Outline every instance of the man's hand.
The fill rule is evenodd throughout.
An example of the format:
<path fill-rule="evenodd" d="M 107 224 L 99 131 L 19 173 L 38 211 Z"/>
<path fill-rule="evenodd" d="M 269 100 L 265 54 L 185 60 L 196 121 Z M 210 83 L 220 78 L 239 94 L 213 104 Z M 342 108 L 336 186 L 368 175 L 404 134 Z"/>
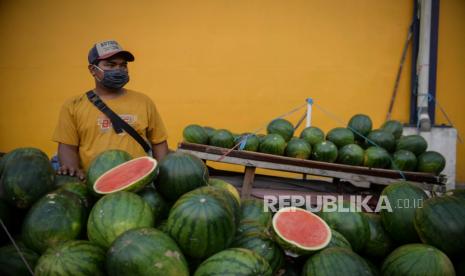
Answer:
<path fill-rule="evenodd" d="M 57 174 L 60 175 L 64 175 L 75 176 L 79 178 L 80 180 L 84 180 L 85 179 L 85 175 L 84 171 L 78 168 L 74 168 L 63 165 L 57 170 Z"/>
<path fill-rule="evenodd" d="M 79 168 L 79 160 L 78 147 L 76 146 L 59 143 L 58 148 L 58 157 L 60 165 L 61 165 L 57 172 L 57 174 L 61 175 L 65 175 L 76 176 L 81 180 L 85 180 L 85 174 L 83 170 Z"/>

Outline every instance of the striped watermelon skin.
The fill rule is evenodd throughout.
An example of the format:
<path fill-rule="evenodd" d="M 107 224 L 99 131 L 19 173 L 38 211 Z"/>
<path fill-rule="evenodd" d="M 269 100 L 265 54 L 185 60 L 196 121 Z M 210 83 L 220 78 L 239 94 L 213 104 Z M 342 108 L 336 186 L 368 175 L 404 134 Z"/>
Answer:
<path fill-rule="evenodd" d="M 248 249 L 240 248 L 231 248 L 220 252 L 212 256 L 203 262 L 197 269 L 194 274 L 194 276 L 222 276 L 245 275 L 250 275 L 271 276 L 272 272 L 271 268 L 267 261 L 263 257 Z"/>
<path fill-rule="evenodd" d="M 169 211 L 169 205 L 166 201 L 156 189 L 152 187 L 148 186 L 142 190 L 138 192 L 138 195 L 142 197 L 146 203 L 148 203 L 152 210 L 153 211 L 155 224 L 158 224 L 163 220 L 167 218 Z"/>
<path fill-rule="evenodd" d="M 219 189 L 214 187 L 204 187 L 185 194 L 175 203 L 170 212 L 166 226 L 169 234 L 175 240 L 186 255 L 193 258 L 201 259 L 206 258 L 228 247 L 233 240 L 236 228 L 234 212 L 230 205 L 229 207 L 226 201 L 212 191 Z"/>
<path fill-rule="evenodd" d="M 54 188 L 54 184 L 55 172 L 52 167 L 50 161 L 40 153 L 35 151 L 25 153 L 10 155 L 10 157 L 4 157 L 6 159 L 0 181 L 0 185 L 3 190 L 3 198 L 7 200 L 10 204 L 22 209 L 28 209 L 29 207 L 43 196 Z"/>
<path fill-rule="evenodd" d="M 0 248 L 0 275 L 7 276 L 30 276 L 31 274 L 27 268 L 24 263 L 13 244 L 11 244 L 1 247 Z M 40 256 L 35 252 L 25 246 L 20 242 L 16 242 L 19 249 L 24 257 L 31 268 L 33 270 Z"/>
<path fill-rule="evenodd" d="M 415 215 L 414 224 L 422 242 L 429 244 L 439 249 L 450 256 L 459 255 L 463 255 L 465 251 L 465 199 L 452 196 L 445 196 L 443 197 L 434 197 L 429 199 L 424 203 L 423 208 L 417 208 Z"/>
<path fill-rule="evenodd" d="M 129 275 L 154 275 L 177 276 L 188 276 L 189 272 L 186 260 L 176 243 L 167 235 L 157 229 L 149 228 L 140 228 L 130 230 L 124 233 L 115 240 L 108 251 L 106 261 L 107 274 L 116 276 L 120 275 L 124 276 Z"/>
<path fill-rule="evenodd" d="M 236 239 L 238 239 L 242 236 L 252 232 L 260 232 L 264 233 L 268 235 L 270 234 L 269 228 L 255 221 L 251 220 L 241 220 L 239 224 L 236 231 Z"/>
<path fill-rule="evenodd" d="M 34 272 L 36 276 L 48 276 L 63 275 L 83 276 L 94 275 L 96 276 L 105 275 L 104 269 L 105 251 L 98 246 L 88 241 L 78 240 L 80 241 L 68 241 L 56 247 L 48 249 L 39 259 L 35 268 Z"/>
<path fill-rule="evenodd" d="M 361 257 L 349 249 L 338 247 L 331 248 L 328 248 L 321 251 L 310 257 L 305 264 L 303 269 L 302 276 L 317 276 L 352 275 L 375 275 L 367 262 Z"/>
<path fill-rule="evenodd" d="M 117 236 L 130 229 L 142 227 L 154 227 L 154 216 L 150 206 L 138 195 L 130 192 L 121 191 L 116 193 L 110 194 L 103 197 L 94 205 L 88 218 L 87 231 L 88 237 L 90 241 L 107 249 Z"/>
<path fill-rule="evenodd" d="M 243 235 L 238 238 L 236 238 L 232 245 L 232 247 L 249 249 L 255 252 L 259 255 L 263 257 L 269 264 L 274 274 L 281 268 L 284 263 L 284 253 L 282 249 L 276 244 L 270 236 L 262 232 L 250 232 Z"/>
<path fill-rule="evenodd" d="M 379 215 L 370 213 L 363 213 L 367 220 L 369 227 L 370 231 L 370 235 L 365 245 L 364 251 L 364 255 L 376 258 L 383 258 L 391 252 L 393 248 L 393 242 L 384 229 L 382 225 L 381 218 Z"/>
<path fill-rule="evenodd" d="M 157 189 L 162 195 L 162 196 L 168 200 L 174 201 L 184 194 L 199 187 L 208 185 L 209 176 L 208 169 L 201 159 L 195 156 L 185 153 L 177 152 L 167 155 L 158 165 L 159 173 L 155 181 L 155 185 Z"/>
<path fill-rule="evenodd" d="M 266 212 L 264 210 L 264 205 L 263 200 L 253 199 L 244 199 L 241 203 L 241 221 L 253 221 L 264 226 L 268 228 L 271 224 L 272 220 L 272 215 L 270 211 Z"/>
<path fill-rule="evenodd" d="M 383 263 L 381 270 L 383 276 L 400 276 L 421 275 L 454 276 L 456 275 L 453 265 L 448 257 L 442 252 L 434 247 L 423 244 L 408 244 L 400 247 L 395 250 L 387 257 Z"/>
<path fill-rule="evenodd" d="M 58 244 L 65 241 L 77 239 L 81 234 L 85 226 L 86 214 L 86 209 L 77 195 L 64 191 L 54 193 L 50 193 L 45 196 L 35 203 L 26 216 L 23 222 L 22 231 L 22 239 L 26 246 L 39 253 L 44 252 L 47 248 Z"/>
<path fill-rule="evenodd" d="M 405 208 L 407 203 L 411 206 L 420 206 L 427 198 L 426 193 L 421 189 L 406 182 L 399 182 L 390 185 L 383 189 L 381 196 L 386 196 L 392 208 L 392 213 L 384 209 L 380 212 L 382 223 L 389 236 L 395 241 L 400 244 L 414 243 L 419 241 L 419 238 L 414 226 L 415 208 Z"/>
<path fill-rule="evenodd" d="M 340 247 L 345 248 L 352 250 L 352 247 L 350 243 L 342 234 L 337 231 L 333 229 L 331 229 L 332 236 L 330 241 L 326 248 L 336 247 Z"/>
<path fill-rule="evenodd" d="M 327 212 L 323 211 L 317 214 L 329 225 L 329 227 L 337 231 L 343 235 L 351 244 L 352 248 L 355 252 L 361 252 L 365 246 L 365 244 L 369 236 L 369 228 L 368 223 L 365 217 L 359 212 Z M 345 207 L 348 208 L 349 206 L 347 202 L 344 202 Z"/>

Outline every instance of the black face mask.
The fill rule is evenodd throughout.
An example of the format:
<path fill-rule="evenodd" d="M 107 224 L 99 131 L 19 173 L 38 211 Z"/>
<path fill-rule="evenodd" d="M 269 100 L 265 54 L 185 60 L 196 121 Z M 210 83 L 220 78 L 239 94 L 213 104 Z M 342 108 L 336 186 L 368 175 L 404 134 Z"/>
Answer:
<path fill-rule="evenodd" d="M 129 76 L 127 71 L 119 69 L 111 70 L 104 70 L 98 67 L 98 66 L 94 66 L 103 72 L 104 74 L 103 78 L 100 80 L 96 78 L 101 84 L 107 88 L 112 89 L 119 89 L 123 87 L 129 80 Z"/>

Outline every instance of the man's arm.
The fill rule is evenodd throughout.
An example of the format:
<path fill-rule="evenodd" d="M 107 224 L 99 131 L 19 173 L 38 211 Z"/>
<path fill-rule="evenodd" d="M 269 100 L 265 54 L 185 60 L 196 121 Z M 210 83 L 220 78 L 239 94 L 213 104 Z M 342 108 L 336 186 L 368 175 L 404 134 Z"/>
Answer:
<path fill-rule="evenodd" d="M 152 150 L 153 156 L 157 161 L 161 161 L 169 152 L 167 140 L 157 144 L 152 144 Z"/>
<path fill-rule="evenodd" d="M 69 144 L 58 143 L 58 156 L 60 167 L 57 172 L 59 174 L 74 176 L 76 176 L 81 180 L 85 179 L 85 175 L 83 170 L 79 168 L 79 157 L 78 146 L 68 145 Z"/>

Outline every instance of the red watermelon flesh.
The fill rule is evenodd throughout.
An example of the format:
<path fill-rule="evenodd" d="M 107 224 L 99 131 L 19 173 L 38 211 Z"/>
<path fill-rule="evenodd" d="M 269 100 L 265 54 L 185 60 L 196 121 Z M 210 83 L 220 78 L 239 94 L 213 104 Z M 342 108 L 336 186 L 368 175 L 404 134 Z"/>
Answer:
<path fill-rule="evenodd" d="M 106 194 L 124 190 L 127 191 L 135 191 L 139 190 L 154 179 L 156 172 L 157 161 L 150 157 L 139 157 L 131 160 L 119 165 L 100 176 L 96 181 L 94 185 L 94 191 L 99 194 Z"/>
<path fill-rule="evenodd" d="M 273 218 L 273 230 L 279 238 L 280 243 L 283 248 L 300 255 L 300 254 L 307 253 L 319 250 L 327 246 L 331 239 L 331 231 L 328 225 L 318 216 L 306 210 L 298 208 L 291 207 L 289 208 L 284 208 L 278 211 Z"/>

